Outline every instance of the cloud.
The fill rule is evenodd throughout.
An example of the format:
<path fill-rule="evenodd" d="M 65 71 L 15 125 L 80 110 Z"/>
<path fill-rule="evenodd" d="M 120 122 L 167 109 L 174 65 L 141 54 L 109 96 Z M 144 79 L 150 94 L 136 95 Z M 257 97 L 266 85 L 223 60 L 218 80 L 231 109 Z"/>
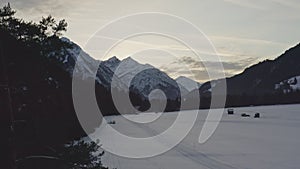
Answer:
<path fill-rule="evenodd" d="M 253 64 L 257 59 L 255 58 L 247 58 L 239 60 L 233 61 L 235 62 L 221 61 L 201 61 L 189 56 L 184 56 L 182 57 L 167 66 L 160 67 L 160 69 L 164 71 L 170 75 L 170 76 L 175 78 L 182 75 L 190 78 L 200 82 L 206 82 L 204 81 L 215 80 L 213 79 L 209 79 L 208 71 L 212 74 L 217 74 L 224 73 L 226 77 L 229 77 L 236 74 L 241 72 L 247 67 Z M 219 66 L 222 65 L 221 67 Z"/>
<path fill-rule="evenodd" d="M 300 4 L 298 0 L 270 0 L 272 1 L 280 4 L 281 5 L 291 8 L 298 9 L 300 9 Z"/>
<path fill-rule="evenodd" d="M 227 76 L 238 73 L 248 66 L 255 62 L 276 57 L 291 46 L 299 42 L 299 32 L 297 29 L 299 26 L 299 12 L 300 4 L 298 0 L 243 0 L 199 1 L 191 1 L 182 7 L 182 2 L 176 2 L 169 0 L 163 2 L 156 0 L 146 3 L 142 1 L 131 1 L 121 2 L 113 0 L 105 0 L 101 1 L 97 0 L 82 1 L 78 0 L 7 0 L 11 2 L 12 7 L 18 10 L 17 16 L 29 20 L 39 21 L 43 15 L 44 16 L 51 14 L 58 19 L 65 18 L 70 25 L 66 36 L 83 47 L 90 37 L 102 26 L 112 20 L 122 16 L 138 12 L 153 11 L 173 14 L 187 19 L 200 28 L 211 40 L 221 58 Z M 168 43 L 167 46 L 160 41 L 155 41 L 154 45 L 149 44 L 148 41 L 130 41 L 129 45 L 124 48 L 114 55 L 123 56 L 129 56 L 125 52 L 132 48 L 139 50 L 146 47 L 153 48 L 157 48 L 169 51 L 174 52 L 176 56 L 193 56 L 188 49 L 183 46 Z M 181 73 L 188 76 L 198 71 L 196 78 L 202 81 L 206 78 L 203 64 L 185 58 L 187 63 L 183 62 L 179 63 L 172 63 L 164 68 L 173 76 L 177 76 Z M 201 49 L 193 49 L 207 59 L 214 58 L 215 53 Z M 209 63 L 206 59 L 206 65 L 213 70 L 218 64 L 211 59 Z M 155 62 L 164 63 L 165 59 L 161 57 L 160 59 L 151 59 Z M 96 51 L 91 53 L 93 57 L 98 58 L 102 57 Z M 191 32 L 186 32 L 185 36 L 188 36 L 192 41 L 194 36 Z M 0 4 L 2 6 L 7 3 L 6 0 L 2 0 Z"/>
<path fill-rule="evenodd" d="M 275 45 L 279 45 L 286 46 L 286 44 L 278 42 L 266 40 L 261 39 L 247 38 L 240 37 L 224 36 L 212 36 L 209 38 L 221 40 L 234 41 L 246 43 L 264 44 Z"/>
<path fill-rule="evenodd" d="M 49 0 L 45 1 L 37 0 L 8 0 L 8 2 L 4 1 L 0 1 L 0 6 L 3 6 L 9 2 L 11 3 L 12 8 L 16 9 L 17 11 L 17 15 L 23 18 L 31 20 L 38 20 L 43 16 L 52 15 L 59 18 L 64 17 L 74 10 L 81 3 L 83 3 L 78 0 Z"/>
<path fill-rule="evenodd" d="M 271 38 L 260 38 L 262 39 L 256 38 L 242 37 L 236 36 L 238 37 L 232 36 L 221 36 L 217 35 L 219 36 L 211 36 L 211 38 L 215 45 L 217 50 L 217 52 L 222 59 L 231 62 L 235 62 L 235 60 L 245 59 L 249 58 L 253 58 L 253 61 L 257 60 L 273 59 L 278 56 L 285 50 L 294 44 L 292 44 Z"/>
<path fill-rule="evenodd" d="M 238 71 L 245 68 L 245 67 L 250 65 L 252 62 L 256 60 L 257 59 L 252 58 L 248 58 L 240 60 L 234 62 L 216 61 L 200 61 L 193 58 L 192 57 L 184 56 L 185 57 L 181 57 L 177 62 L 176 60 L 177 64 L 183 63 L 189 65 L 189 67 L 194 68 L 204 68 L 204 67 L 213 69 L 218 68 L 220 64 L 222 65 L 225 71 L 228 70 L 236 70 Z"/>
<path fill-rule="evenodd" d="M 187 65 L 181 64 L 171 63 L 173 64 L 171 64 L 167 66 L 161 66 L 159 69 L 165 72 L 171 77 L 175 79 L 176 78 L 180 76 L 184 76 L 199 82 L 202 83 L 203 83 L 209 80 L 209 78 L 206 70 L 204 69 L 200 69 L 188 68 Z"/>
<path fill-rule="evenodd" d="M 260 6 L 259 2 L 251 0 L 223 0 L 226 2 L 236 5 L 243 7 L 254 9 L 259 10 L 264 10 L 267 8 L 264 8 L 261 4 Z"/>

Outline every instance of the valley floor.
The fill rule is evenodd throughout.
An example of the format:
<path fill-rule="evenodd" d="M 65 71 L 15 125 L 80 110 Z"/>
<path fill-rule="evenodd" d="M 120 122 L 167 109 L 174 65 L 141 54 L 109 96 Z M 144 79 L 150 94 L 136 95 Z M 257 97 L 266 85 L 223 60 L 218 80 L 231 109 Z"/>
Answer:
<path fill-rule="evenodd" d="M 191 131 L 181 143 L 169 151 L 163 154 L 154 157 L 142 159 L 131 159 L 122 157 L 106 152 L 103 158 L 103 163 L 111 168 L 126 169 L 298 169 L 300 165 L 300 105 L 280 105 L 276 106 L 265 106 L 253 107 L 235 108 L 235 115 L 229 116 L 225 111 L 221 122 L 213 136 L 204 144 L 198 144 L 198 138 L 208 110 L 200 110 L 196 123 Z M 107 121 L 116 121 L 112 126 L 123 133 L 130 136 L 139 137 L 151 136 L 161 132 L 169 126 L 176 117 L 177 113 L 165 113 L 152 124 L 139 126 L 137 123 L 132 123 L 120 116 L 114 116 L 106 117 Z M 160 114 L 150 113 L 151 114 L 128 115 L 130 119 L 141 120 L 155 118 Z M 115 140 L 109 140 L 110 144 L 114 144 L 120 146 L 122 142 Z M 260 113 L 262 117 L 258 119 L 252 118 L 256 112 Z M 247 118 L 241 117 L 242 112 L 252 116 Z M 106 144 L 103 144 L 104 149 Z M 127 148 L 134 149 L 135 147 Z"/>

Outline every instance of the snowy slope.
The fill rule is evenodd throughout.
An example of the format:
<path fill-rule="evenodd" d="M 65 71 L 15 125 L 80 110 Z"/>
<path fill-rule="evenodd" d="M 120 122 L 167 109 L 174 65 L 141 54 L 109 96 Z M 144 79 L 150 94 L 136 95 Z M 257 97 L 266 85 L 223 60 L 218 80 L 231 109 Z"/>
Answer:
<path fill-rule="evenodd" d="M 94 78 L 93 75 L 95 70 L 97 69 L 96 81 L 100 84 L 109 89 L 110 87 L 117 88 L 123 90 L 130 90 L 146 98 L 148 98 L 149 95 L 153 90 L 158 89 L 162 90 L 168 99 L 175 100 L 180 97 L 180 91 L 179 87 L 181 87 L 183 92 L 187 94 L 189 92 L 194 89 L 197 83 L 190 79 L 183 77 L 177 79 L 179 84 L 165 73 L 156 68 L 151 65 L 147 64 L 141 64 L 129 57 L 121 61 L 117 57 L 113 57 L 105 61 L 99 61 L 94 59 L 81 49 L 78 45 L 66 38 L 62 38 L 61 40 L 70 44 L 73 48 L 67 48 L 62 50 L 60 54 L 59 61 L 63 63 L 65 69 L 73 76 L 74 66 L 77 60 L 78 66 L 76 72 L 79 73 L 82 79 Z M 151 99 L 160 99 L 165 96 L 159 95 L 152 95 Z M 114 75 L 116 82 L 112 84 L 112 79 Z"/>
<path fill-rule="evenodd" d="M 114 73 L 112 72 L 110 68 L 105 66 L 106 65 L 101 64 L 101 62 L 93 58 L 78 46 L 78 45 L 71 41 L 67 38 L 61 38 L 61 40 L 70 44 L 72 48 L 67 48 L 60 51 L 60 58 L 58 58 L 63 64 L 66 71 L 70 73 L 71 77 L 73 75 L 74 67 L 77 60 L 78 67 L 79 68 L 75 70 L 76 73 L 80 73 L 81 78 L 84 80 L 90 78 L 95 78 L 95 81 L 107 88 L 110 88 L 111 83 L 111 79 Z M 119 79 L 117 79 L 118 82 L 112 87 L 119 88 L 124 88 L 124 84 L 121 83 Z M 96 77 L 94 77 L 94 70 L 98 70 L 97 71 Z"/>
<path fill-rule="evenodd" d="M 147 98 L 151 91 L 155 89 L 159 89 L 163 90 L 168 99 L 175 99 L 180 96 L 179 91 L 178 85 L 177 85 L 176 81 L 171 78 L 165 73 L 148 64 L 141 64 L 136 61 L 130 57 L 127 58 L 121 61 L 115 57 L 113 57 L 108 60 L 101 62 L 107 67 L 111 69 L 120 80 L 128 88 L 142 95 Z M 159 94 L 155 99 L 161 98 Z"/>
<path fill-rule="evenodd" d="M 161 155 L 154 157 L 142 159 L 130 159 L 117 156 L 110 153 L 106 152 L 103 158 L 104 164 L 112 168 L 133 169 L 155 169 L 159 168 L 168 169 L 260 169 L 298 169 L 300 165 L 300 152 L 299 143 L 300 137 L 299 133 L 300 123 L 300 115 L 299 113 L 300 105 L 286 105 L 282 106 L 269 106 L 253 107 L 235 108 L 235 115 L 229 116 L 225 113 L 219 126 L 213 136 L 204 144 L 199 144 L 197 141 L 208 110 L 200 110 L 198 118 L 194 127 L 185 139 L 177 146 L 171 150 Z M 112 120 L 116 121 L 115 128 L 125 134 L 134 137 L 144 137 L 159 133 L 165 130 L 166 125 L 170 125 L 178 113 L 164 113 L 159 123 L 146 125 L 131 123 L 122 117 L 116 116 L 106 117 L 108 121 Z M 149 117 L 150 115 L 139 114 L 134 116 L 136 119 L 155 118 Z M 110 139 L 109 143 L 118 146 L 123 144 L 118 140 Z M 260 112 L 262 116 L 260 119 L 254 119 L 253 116 L 255 112 Z M 241 114 L 246 112 L 252 116 L 249 118 L 242 118 Z M 135 149 L 138 145 L 135 147 L 128 147 L 128 149 Z M 151 149 L 151 147 L 142 147 L 146 149 Z"/>
<path fill-rule="evenodd" d="M 279 83 L 280 84 L 275 84 L 275 89 L 277 90 L 281 90 L 285 93 L 289 93 L 297 90 L 300 90 L 300 76 L 296 76 L 291 78 L 290 78 Z"/>
<path fill-rule="evenodd" d="M 175 79 L 177 83 L 178 83 L 187 89 L 188 92 L 190 92 L 194 90 L 199 88 L 201 85 L 201 84 L 189 78 L 182 76 L 179 77 Z"/>
<path fill-rule="evenodd" d="M 300 90 L 300 76 L 296 76 L 296 77 L 289 79 L 289 83 L 292 89 L 295 90 Z M 295 80 L 296 78 L 296 82 Z"/>
<path fill-rule="evenodd" d="M 94 59 L 81 49 L 78 45 L 66 38 L 61 38 L 62 41 L 69 43 L 72 47 L 73 48 L 65 49 L 62 51 L 62 56 L 64 56 L 64 58 L 62 61 L 69 73 L 72 74 L 73 72 L 73 68 L 75 64 L 76 61 L 78 61 L 80 66 L 78 71 L 84 72 L 84 76 L 85 78 L 90 77 L 92 77 L 93 72 L 92 69 L 96 67 L 98 62 L 98 61 Z"/>

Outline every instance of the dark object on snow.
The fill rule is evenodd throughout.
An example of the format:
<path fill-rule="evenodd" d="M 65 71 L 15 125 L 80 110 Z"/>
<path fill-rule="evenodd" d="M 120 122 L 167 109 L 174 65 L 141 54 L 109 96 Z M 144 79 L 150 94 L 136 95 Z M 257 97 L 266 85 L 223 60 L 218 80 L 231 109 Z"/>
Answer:
<path fill-rule="evenodd" d="M 241 116 L 244 117 L 249 117 L 251 116 L 245 113 L 242 113 Z"/>
<path fill-rule="evenodd" d="M 114 121 L 109 121 L 108 124 L 116 124 L 116 122 Z"/>
<path fill-rule="evenodd" d="M 233 115 L 234 113 L 234 109 L 229 109 L 227 110 L 228 114 L 229 115 Z"/>
<path fill-rule="evenodd" d="M 260 118 L 260 113 L 255 113 L 254 118 Z"/>

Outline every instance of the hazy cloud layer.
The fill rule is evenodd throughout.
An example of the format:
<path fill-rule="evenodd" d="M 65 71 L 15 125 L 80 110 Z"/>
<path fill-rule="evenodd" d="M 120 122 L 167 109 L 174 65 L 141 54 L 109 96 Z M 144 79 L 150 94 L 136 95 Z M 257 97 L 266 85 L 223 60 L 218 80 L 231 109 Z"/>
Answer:
<path fill-rule="evenodd" d="M 298 30 L 300 26 L 300 2 L 297 0 L 202 0 L 204 1 L 192 0 L 183 2 L 179 0 L 153 0 L 150 2 L 135 0 L 122 1 L 114 0 L 90 0 L 86 1 L 72 0 L 5 0 L 0 2 L 1 6 L 9 1 L 13 7 L 18 10 L 17 16 L 21 17 L 27 20 L 40 20 L 42 16 L 51 14 L 57 18 L 65 18 L 69 25 L 68 31 L 66 35 L 82 47 L 96 31 L 105 24 L 113 20 L 130 14 L 142 12 L 161 12 L 176 15 L 185 18 L 199 28 L 212 42 L 215 47 L 224 67 L 226 75 L 229 76 L 240 72 L 246 67 L 254 63 L 267 59 L 273 59 L 287 49 L 295 44 L 299 43 L 300 31 Z M 173 63 L 169 66 L 162 67 L 173 77 L 184 75 L 190 76 L 197 71 L 199 72 L 194 79 L 201 81 L 207 79 L 205 71 L 199 62 L 183 57 L 181 63 Z M 218 64 L 211 61 L 205 64 L 212 69 Z M 186 36 L 193 37 L 193 35 L 186 31 Z M 169 46 L 166 49 L 174 50 L 174 47 Z M 182 53 L 177 53 L 177 56 L 183 56 Z M 153 62 L 162 62 L 159 60 L 153 60 Z M 96 58 L 100 56 L 91 55 Z M 165 23 L 155 23 L 158 24 L 167 24 Z M 175 49 L 180 52 L 181 49 Z M 183 62 L 186 66 L 182 66 Z"/>
<path fill-rule="evenodd" d="M 231 76 L 241 72 L 247 67 L 251 65 L 256 62 L 256 58 L 248 58 L 240 60 L 236 60 L 235 62 L 217 61 L 201 61 L 192 57 L 184 56 L 178 60 L 166 66 L 161 67 L 162 70 L 166 72 L 172 76 L 177 76 L 184 75 L 188 77 L 192 78 L 200 82 L 204 82 L 210 80 L 214 80 L 209 78 L 207 71 L 214 73 L 223 73 L 227 76 Z M 221 63 L 222 67 L 219 67 Z"/>

